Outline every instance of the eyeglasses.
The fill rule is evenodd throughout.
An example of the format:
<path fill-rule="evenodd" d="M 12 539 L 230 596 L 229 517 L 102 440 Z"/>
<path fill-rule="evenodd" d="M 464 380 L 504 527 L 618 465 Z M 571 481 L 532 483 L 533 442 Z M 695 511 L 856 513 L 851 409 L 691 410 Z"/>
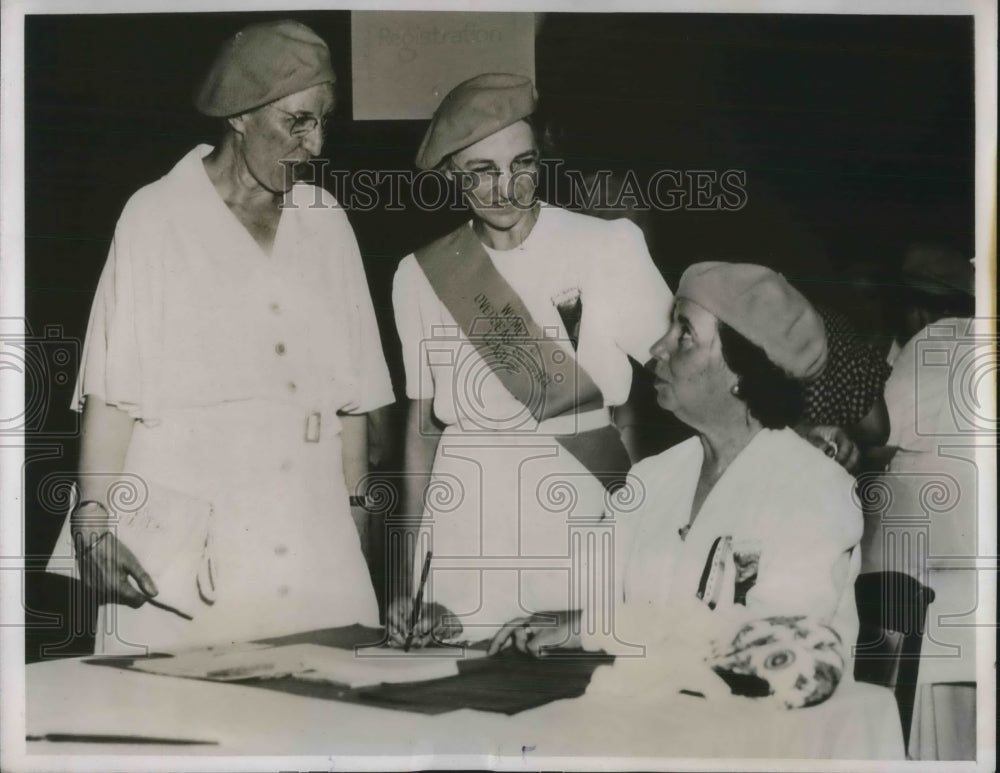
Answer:
<path fill-rule="evenodd" d="M 311 114 L 299 115 L 294 114 L 273 106 L 269 105 L 282 114 L 291 120 L 288 129 L 289 134 L 295 137 L 301 137 L 310 134 L 318 128 L 325 134 L 329 124 L 329 116 L 317 117 Z"/>

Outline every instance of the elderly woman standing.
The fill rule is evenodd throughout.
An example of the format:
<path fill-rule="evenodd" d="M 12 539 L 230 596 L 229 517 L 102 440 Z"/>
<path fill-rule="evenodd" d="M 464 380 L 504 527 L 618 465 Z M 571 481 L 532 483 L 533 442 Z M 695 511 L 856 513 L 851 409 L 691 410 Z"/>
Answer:
<path fill-rule="evenodd" d="M 198 111 L 220 119 L 225 129 L 219 145 L 193 148 L 166 176 L 135 193 L 122 212 L 93 306 L 74 407 L 84 412 L 78 499 L 70 520 L 80 574 L 103 595 L 97 652 L 131 652 L 235 641 L 354 622 L 378 624 L 377 606 L 348 499 L 366 471 L 366 412 L 393 400 L 356 239 L 343 212 L 322 189 L 293 183 L 291 167 L 320 153 L 326 119 L 335 105 L 328 46 L 308 28 L 292 20 L 248 26 L 226 43 L 195 98 Z M 126 486 L 134 492 L 131 507 L 115 498 Z"/>
<path fill-rule="evenodd" d="M 614 607 L 588 613 L 612 614 L 614 638 L 595 642 L 606 650 L 622 643 L 647 647 L 647 658 L 623 659 L 606 678 L 635 669 L 635 690 L 663 689 L 666 684 L 709 692 L 714 678 L 706 663 L 722 675 L 755 676 L 771 684 L 769 694 L 788 708 L 822 701 L 851 669 L 845 663 L 859 631 L 852 585 L 859 571 L 862 516 L 852 500 L 853 478 L 790 428 L 802 410 L 804 383 L 821 372 L 828 353 L 823 323 L 808 302 L 779 275 L 766 268 L 749 264 L 699 263 L 682 274 L 668 332 L 653 347 L 659 404 L 696 430 L 698 435 L 632 468 L 639 504 L 612 512 L 616 555 L 615 587 L 605 589 Z M 519 647 L 539 655 L 551 646 L 594 646 L 593 637 L 581 636 L 576 614 L 558 613 L 514 620 L 494 639 L 494 651 L 510 639 Z M 660 683 L 642 662 L 662 665 Z M 603 630 L 607 617 L 593 628 Z"/>
<path fill-rule="evenodd" d="M 609 412 L 627 399 L 631 385 L 629 355 L 643 361 L 650 345 L 662 334 L 673 295 L 652 262 L 639 228 L 626 220 L 607 222 L 536 201 L 539 147 L 529 119 L 537 104 L 532 81 L 512 74 L 482 74 L 460 84 L 447 95 L 433 116 L 416 159 L 420 169 L 440 169 L 458 184 L 472 213 L 470 222 L 402 260 L 394 279 L 393 301 L 406 372 L 406 392 L 411 401 L 407 448 L 409 514 L 421 514 L 433 553 L 427 596 L 438 605 L 418 625 L 416 643 L 423 643 L 449 612 L 473 639 L 491 635 L 511 615 L 568 603 L 571 592 L 570 529 L 573 517 L 602 514 L 606 490 L 623 481 L 630 461 Z M 390 616 L 390 634 L 400 643 L 411 615 L 405 599 Z M 431 471 L 426 507 L 421 500 Z"/>

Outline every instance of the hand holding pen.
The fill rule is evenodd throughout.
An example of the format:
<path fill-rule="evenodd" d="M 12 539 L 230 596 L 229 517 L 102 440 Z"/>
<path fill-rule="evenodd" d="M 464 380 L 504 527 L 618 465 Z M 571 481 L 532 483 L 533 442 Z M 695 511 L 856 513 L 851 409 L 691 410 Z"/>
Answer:
<path fill-rule="evenodd" d="M 90 529 L 74 525 L 73 534 L 82 584 L 96 592 L 101 603 L 117 603 L 137 608 L 152 600 L 158 593 L 155 582 L 128 547 L 118 539 L 110 529 Z"/>
<path fill-rule="evenodd" d="M 462 626 L 450 610 L 441 604 L 425 603 L 423 599 L 429 568 L 431 555 L 429 551 L 425 558 L 416 598 L 403 596 L 395 598 L 389 605 L 387 616 L 387 633 L 390 646 L 401 648 L 407 651 L 411 648 L 421 648 L 436 641 L 452 639 L 461 634 Z"/>
<path fill-rule="evenodd" d="M 148 604 L 189 621 L 193 619 L 191 615 L 157 598 L 159 592 L 153 579 L 128 547 L 109 529 L 87 529 L 76 526 L 73 531 L 77 559 L 82 583 L 96 593 L 101 603 L 119 603 L 135 608 Z"/>
<path fill-rule="evenodd" d="M 409 616 L 409 621 L 407 634 L 404 645 L 404 651 L 408 652 L 412 645 L 415 633 L 415 628 L 419 620 L 420 616 L 424 593 L 429 573 L 432 551 L 428 550 L 424 560 L 420 579 L 417 594 Z"/>

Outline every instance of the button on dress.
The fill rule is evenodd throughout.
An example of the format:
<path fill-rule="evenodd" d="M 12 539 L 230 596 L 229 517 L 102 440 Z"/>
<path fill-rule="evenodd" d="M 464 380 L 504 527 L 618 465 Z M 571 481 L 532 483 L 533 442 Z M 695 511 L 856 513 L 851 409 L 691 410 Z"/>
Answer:
<path fill-rule="evenodd" d="M 362 413 L 392 402 L 393 396 L 356 240 L 344 213 L 327 193 L 301 184 L 286 198 L 271 255 L 265 254 L 216 193 L 201 161 L 213 148 L 200 145 L 163 178 L 135 193 L 121 215 L 92 310 L 73 408 L 80 409 L 85 398 L 106 400 L 136 418 L 121 480 L 136 491 L 117 510 L 117 534 L 155 577 L 160 600 L 193 616 L 191 622 L 147 604 L 137 610 L 119 605 L 101 607 L 97 652 L 131 652 L 238 641 L 328 626 L 378 623 L 377 603 L 350 510 L 342 470 L 339 412 Z M 72 552 L 67 523 L 51 565 L 70 569 Z M 306 442 L 308 420 L 316 412 L 322 417 L 318 437 Z"/>

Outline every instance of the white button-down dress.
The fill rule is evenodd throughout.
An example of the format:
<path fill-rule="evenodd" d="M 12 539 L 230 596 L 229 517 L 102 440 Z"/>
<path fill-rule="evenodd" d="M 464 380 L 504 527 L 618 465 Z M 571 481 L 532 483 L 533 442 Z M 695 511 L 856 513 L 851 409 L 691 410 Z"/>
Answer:
<path fill-rule="evenodd" d="M 134 194 L 121 215 L 92 310 L 74 408 L 87 399 L 102 399 L 137 418 L 121 476 L 110 495 L 119 539 L 134 552 L 159 585 L 157 600 L 193 616 L 191 621 L 152 605 L 102 607 L 97 652 L 128 652 L 237 641 L 319 627 L 378 622 L 376 599 L 351 515 L 343 475 L 338 412 L 364 413 L 394 400 L 356 239 L 344 213 L 324 190 L 298 185 L 282 213 L 271 255 L 266 255 L 217 194 L 201 163 L 212 147 L 200 145 L 164 177 Z M 71 555 L 67 527 L 53 558 L 55 569 Z"/>

